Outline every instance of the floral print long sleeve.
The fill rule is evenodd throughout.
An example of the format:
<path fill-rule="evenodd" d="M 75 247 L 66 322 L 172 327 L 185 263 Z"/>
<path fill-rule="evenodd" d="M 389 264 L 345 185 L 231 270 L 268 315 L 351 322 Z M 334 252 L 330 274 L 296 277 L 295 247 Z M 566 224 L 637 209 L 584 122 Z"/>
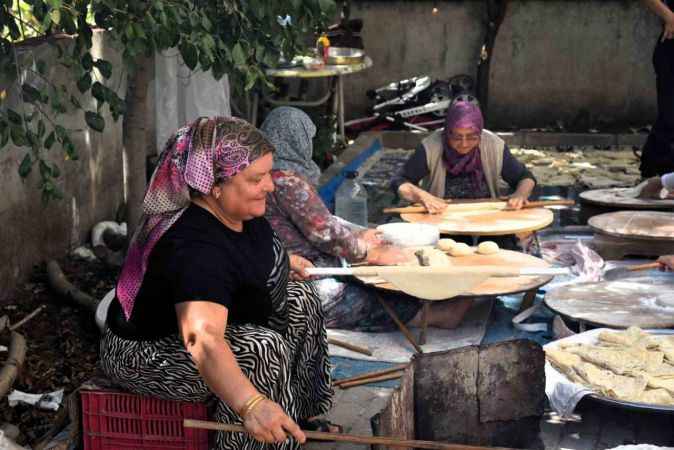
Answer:
<path fill-rule="evenodd" d="M 330 213 L 319 196 L 315 188 L 304 178 L 295 172 L 282 170 L 272 170 L 272 176 L 276 191 L 268 195 L 266 217 L 275 231 L 281 238 L 290 253 L 301 255 L 318 265 L 320 260 L 332 259 L 328 257 L 341 257 L 351 262 L 360 261 L 366 257 L 367 245 L 365 241 L 359 238 L 360 232 L 351 227 L 348 223 Z"/>

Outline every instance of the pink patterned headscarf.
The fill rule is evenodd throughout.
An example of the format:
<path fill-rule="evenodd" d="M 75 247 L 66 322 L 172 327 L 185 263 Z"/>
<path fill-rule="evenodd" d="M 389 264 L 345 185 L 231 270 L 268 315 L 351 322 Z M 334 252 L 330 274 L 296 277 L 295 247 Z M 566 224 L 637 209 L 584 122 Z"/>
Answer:
<path fill-rule="evenodd" d="M 468 174 L 472 174 L 472 182 L 478 189 L 478 184 L 482 183 L 484 178 L 479 146 L 463 156 L 449 145 L 449 135 L 457 128 L 466 128 L 474 130 L 478 135 L 482 132 L 484 125 L 484 120 L 479 106 L 469 102 L 457 102 L 450 106 L 447 112 L 443 137 L 443 159 L 448 171 L 453 175 Z"/>
<path fill-rule="evenodd" d="M 151 251 L 162 236 L 179 218 L 190 204 L 190 188 L 203 194 L 209 194 L 214 186 L 238 174 L 260 156 L 273 151 L 273 147 L 259 130 L 244 120 L 231 117 L 200 118 L 191 124 L 178 130 L 174 136 L 170 138 L 161 154 L 143 201 L 143 216 L 131 242 L 116 288 L 116 294 L 128 321 L 131 315 L 135 299 L 141 286 Z"/>

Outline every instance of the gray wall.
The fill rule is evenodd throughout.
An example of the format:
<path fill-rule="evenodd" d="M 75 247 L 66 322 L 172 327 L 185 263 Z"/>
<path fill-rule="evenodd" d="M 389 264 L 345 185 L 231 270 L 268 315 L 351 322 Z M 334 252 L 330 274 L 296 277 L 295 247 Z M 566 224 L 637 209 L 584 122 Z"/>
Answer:
<path fill-rule="evenodd" d="M 566 125 L 584 126 L 642 124 L 653 120 L 656 114 L 654 77 L 651 62 L 652 50 L 660 29 L 659 20 L 637 1 L 619 0 L 513 0 L 497 39 L 491 69 L 490 92 L 490 125 L 495 128 L 522 127 L 538 127 L 556 123 L 559 119 Z M 420 73 L 443 79 L 462 72 L 475 76 L 477 60 L 484 36 L 486 12 L 483 1 L 362 1 L 354 0 L 351 17 L 362 17 L 365 23 L 363 33 L 366 50 L 374 62 L 374 67 L 363 73 L 348 77 L 346 83 L 347 117 L 364 116 L 368 105 L 365 90 Z M 439 14 L 430 14 L 435 4 Z"/>
<path fill-rule="evenodd" d="M 39 174 L 36 166 L 27 179 L 22 180 L 17 173 L 18 166 L 27 149 L 5 148 L 0 154 L 0 189 L 3 194 L 0 198 L 0 291 L 0 298 L 9 296 L 17 281 L 25 278 L 34 265 L 53 257 L 62 257 L 66 251 L 86 240 L 91 227 L 99 221 L 114 218 L 116 209 L 123 201 L 122 120 L 114 124 L 106 107 L 101 111 L 107 121 L 104 133 L 97 133 L 84 126 L 83 113 L 67 117 L 66 126 L 85 130 L 74 134 L 74 140 L 79 152 L 79 161 L 63 161 L 64 155 L 57 142 L 50 151 L 49 158 L 58 163 L 62 171 L 59 185 L 64 194 L 64 199 L 43 204 L 39 187 Z M 30 52 L 46 56 L 49 60 L 50 74 L 58 80 L 68 80 L 69 76 L 65 69 L 57 65 L 55 52 L 45 44 L 24 47 L 21 57 L 30 57 Z M 95 58 L 102 57 L 109 60 L 117 67 L 121 64 L 120 59 L 107 43 L 102 34 L 95 32 L 93 52 Z M 87 97 L 80 99 L 83 106 L 89 109 L 95 109 L 95 101 Z M 110 86 L 126 89 L 123 80 L 111 80 Z M 8 103 L 16 105 L 16 92 L 11 92 Z M 79 92 L 73 85 L 71 92 Z"/>

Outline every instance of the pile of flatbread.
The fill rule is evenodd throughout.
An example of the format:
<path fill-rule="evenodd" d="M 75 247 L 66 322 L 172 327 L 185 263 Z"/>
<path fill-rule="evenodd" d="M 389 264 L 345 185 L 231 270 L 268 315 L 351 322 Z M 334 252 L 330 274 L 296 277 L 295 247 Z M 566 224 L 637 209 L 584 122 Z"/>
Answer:
<path fill-rule="evenodd" d="M 599 333 L 597 344 L 562 343 L 556 348 L 545 348 L 546 359 L 573 382 L 586 386 L 602 396 L 624 401 L 664 405 L 674 405 L 674 335 L 651 335 L 635 326 L 623 331 L 606 331 Z"/>

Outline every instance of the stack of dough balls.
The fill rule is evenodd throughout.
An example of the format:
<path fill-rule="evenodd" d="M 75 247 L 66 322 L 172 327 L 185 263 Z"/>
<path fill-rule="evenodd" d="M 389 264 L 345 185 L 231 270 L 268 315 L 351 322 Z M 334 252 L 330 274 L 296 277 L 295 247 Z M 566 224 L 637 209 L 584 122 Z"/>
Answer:
<path fill-rule="evenodd" d="M 674 336 L 659 336 L 651 335 L 636 327 L 631 327 L 626 330 L 617 332 L 605 331 L 598 334 L 598 342 L 594 345 L 574 343 L 560 344 L 557 348 L 545 348 L 546 359 L 571 381 L 585 386 L 603 396 L 625 401 L 664 405 L 674 405 Z"/>
<path fill-rule="evenodd" d="M 447 252 L 452 256 L 457 257 L 471 255 L 476 251 L 473 248 L 464 243 L 458 243 L 451 239 L 443 238 L 438 241 L 437 246 L 440 250 Z M 479 244 L 477 248 L 477 253 L 484 255 L 491 255 L 497 253 L 499 249 L 498 245 L 492 241 L 486 241 Z"/>

